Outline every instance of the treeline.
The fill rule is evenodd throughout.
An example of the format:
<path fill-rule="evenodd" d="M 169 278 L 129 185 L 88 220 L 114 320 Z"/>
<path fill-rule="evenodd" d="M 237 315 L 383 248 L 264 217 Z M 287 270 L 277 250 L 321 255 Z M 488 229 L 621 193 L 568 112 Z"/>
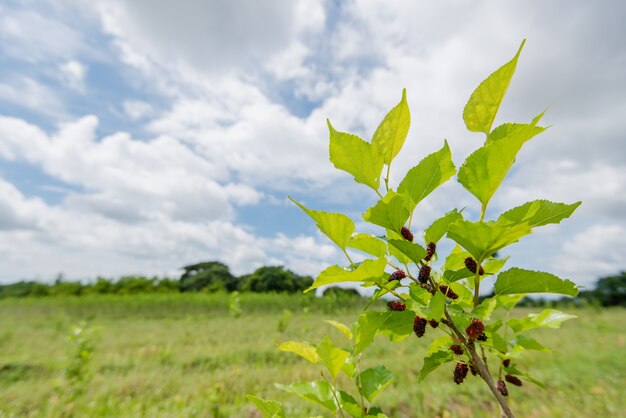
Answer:
<path fill-rule="evenodd" d="M 192 265 L 184 267 L 180 278 L 168 278 L 133 276 L 125 276 L 118 279 L 112 279 L 99 277 L 94 281 L 87 282 L 75 281 L 67 281 L 60 278 L 51 283 L 44 283 L 33 281 L 24 281 L 0 286 L 0 298 L 38 296 L 61 295 L 116 294 L 122 295 L 152 293 L 237 291 L 244 292 L 283 292 L 292 293 L 301 292 L 313 283 L 313 279 L 308 276 L 301 276 L 281 266 L 264 266 L 249 274 L 239 277 L 234 276 L 223 263 L 212 261 Z"/>

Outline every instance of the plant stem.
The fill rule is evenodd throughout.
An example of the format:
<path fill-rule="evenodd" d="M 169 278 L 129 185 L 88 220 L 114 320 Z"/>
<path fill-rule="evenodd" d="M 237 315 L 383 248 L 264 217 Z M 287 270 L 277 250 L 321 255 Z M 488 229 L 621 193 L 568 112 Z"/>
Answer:
<path fill-rule="evenodd" d="M 322 371 L 321 373 L 322 377 L 331 388 L 332 393 L 338 408 L 338 412 L 339 412 L 342 418 L 345 418 L 345 416 L 342 408 L 336 393 L 336 378 L 334 378 L 334 384 L 330 384 L 330 383 Z"/>
<path fill-rule="evenodd" d="M 386 176 L 384 180 L 385 180 L 385 185 L 387 193 L 389 190 L 389 185 L 390 167 L 391 163 L 390 162 L 387 166 L 387 171 Z"/>
<path fill-rule="evenodd" d="M 356 267 L 354 263 L 345 249 L 342 249 L 344 253 L 349 261 L 352 267 Z"/>

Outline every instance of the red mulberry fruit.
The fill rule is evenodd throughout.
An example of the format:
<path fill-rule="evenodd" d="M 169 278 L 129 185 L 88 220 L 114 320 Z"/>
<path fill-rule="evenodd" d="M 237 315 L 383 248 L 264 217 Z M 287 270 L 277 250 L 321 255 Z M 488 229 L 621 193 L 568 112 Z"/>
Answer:
<path fill-rule="evenodd" d="M 508 391 L 504 382 L 505 381 L 499 380 L 498 381 L 496 387 L 499 392 L 504 396 L 508 396 Z"/>
<path fill-rule="evenodd" d="M 471 340 L 475 340 L 479 338 L 484 332 L 484 327 L 483 323 L 479 320 L 477 319 L 473 319 L 468 327 L 465 329 L 466 333 L 470 339 Z"/>
<path fill-rule="evenodd" d="M 445 285 L 440 285 L 439 287 L 440 291 L 446 295 L 449 298 L 454 300 L 458 298 L 458 296 L 452 289 Z"/>
<path fill-rule="evenodd" d="M 389 301 L 388 304 L 389 309 L 393 311 L 403 311 L 406 309 L 406 305 L 403 303 L 395 301 Z"/>
<path fill-rule="evenodd" d="M 411 231 L 407 228 L 403 226 L 401 229 L 400 233 L 404 239 L 413 242 L 414 237 Z"/>
<path fill-rule="evenodd" d="M 478 266 L 476 261 L 471 257 L 467 257 L 464 262 L 466 267 L 470 272 L 475 273 L 476 273 L 477 268 Z M 484 270 L 482 266 L 479 269 L 479 275 L 484 275 Z"/>
<path fill-rule="evenodd" d="M 457 364 L 454 371 L 454 381 L 457 385 L 458 384 L 462 383 L 465 378 L 466 377 L 468 372 L 468 368 L 467 364 L 461 363 L 457 363 Z"/>
<path fill-rule="evenodd" d="M 516 386 L 522 386 L 522 382 L 518 377 L 508 374 L 505 375 L 505 380 L 510 383 Z"/>
<path fill-rule="evenodd" d="M 432 319 L 428 321 L 428 322 L 432 328 L 437 328 L 439 324 L 436 320 Z"/>
<path fill-rule="evenodd" d="M 508 368 L 510 365 L 510 359 L 506 359 L 502 361 L 504 362 L 502 363 L 505 368 Z"/>
<path fill-rule="evenodd" d="M 404 279 L 406 277 L 406 273 L 402 270 L 397 270 L 389 276 L 389 281 L 400 280 Z"/>
<path fill-rule="evenodd" d="M 431 269 L 431 267 L 427 265 L 423 265 L 420 270 L 418 278 L 421 283 L 426 283 L 430 277 Z"/>
<path fill-rule="evenodd" d="M 477 337 L 478 342 L 479 341 L 483 341 L 481 342 L 487 341 L 487 337 L 484 333 Z"/>
<path fill-rule="evenodd" d="M 425 333 L 426 326 L 427 322 L 427 320 L 421 317 L 417 316 L 416 315 L 414 319 L 413 330 L 417 337 L 422 337 Z"/>
<path fill-rule="evenodd" d="M 431 260 L 436 251 L 436 244 L 432 242 L 430 242 L 427 246 L 426 250 L 427 252 L 426 257 L 423 259 L 427 262 Z"/>
<path fill-rule="evenodd" d="M 449 348 L 454 354 L 461 355 L 463 354 L 463 349 L 460 345 L 456 344 L 454 344 L 449 347 Z"/>

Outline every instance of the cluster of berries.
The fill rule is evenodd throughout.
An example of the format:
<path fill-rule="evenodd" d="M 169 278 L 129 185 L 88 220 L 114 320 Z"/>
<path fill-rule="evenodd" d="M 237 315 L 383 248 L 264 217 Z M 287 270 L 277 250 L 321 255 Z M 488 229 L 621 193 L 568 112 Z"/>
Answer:
<path fill-rule="evenodd" d="M 409 240 L 407 241 L 413 242 L 414 238 L 414 237 L 411 231 L 407 228 L 403 226 L 401 229 L 400 233 L 404 239 Z"/>
<path fill-rule="evenodd" d="M 431 267 L 428 265 L 423 265 L 420 270 L 419 272 L 418 279 L 421 283 L 425 283 L 429 281 L 431 271 Z"/>
<path fill-rule="evenodd" d="M 454 300 L 458 298 L 458 296 L 452 289 L 445 285 L 440 285 L 439 288 L 439 290 L 443 293 L 449 298 Z"/>
<path fill-rule="evenodd" d="M 486 341 L 487 337 L 484 333 L 485 328 L 483 322 L 477 319 L 473 319 L 468 327 L 465 329 L 466 333 L 471 341 L 476 340 L 482 341 Z"/>
<path fill-rule="evenodd" d="M 476 261 L 471 257 L 467 257 L 464 261 L 466 267 L 470 272 L 475 273 L 476 273 L 478 266 Z M 482 266 L 480 266 L 479 271 L 479 275 L 482 275 L 481 276 L 485 274 L 485 272 Z"/>
<path fill-rule="evenodd" d="M 432 258 L 436 252 L 436 244 L 432 242 L 430 242 L 427 246 L 426 250 L 427 252 L 426 257 L 423 259 L 427 262 L 429 262 Z"/>
<path fill-rule="evenodd" d="M 390 275 L 388 281 L 390 282 L 396 280 L 401 280 L 407 277 L 405 272 L 402 270 L 396 270 L 395 272 Z"/>
<path fill-rule="evenodd" d="M 388 308 L 393 311 L 403 311 L 406 309 L 406 305 L 403 303 L 396 301 L 391 301 L 389 302 L 388 303 Z"/>

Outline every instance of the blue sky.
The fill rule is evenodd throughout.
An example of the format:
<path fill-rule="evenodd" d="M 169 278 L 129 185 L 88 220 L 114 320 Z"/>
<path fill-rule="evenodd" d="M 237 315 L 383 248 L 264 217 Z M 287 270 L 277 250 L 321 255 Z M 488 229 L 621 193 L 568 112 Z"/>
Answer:
<path fill-rule="evenodd" d="M 122 0 L 85 2 L 49 0 L 0 3 L 0 239 L 1 283 L 22 279 L 50 280 L 61 272 L 74 279 L 131 274 L 175 274 L 181 266 L 204 260 L 221 259 L 238 275 L 262 265 L 281 264 L 299 273 L 314 275 L 329 264 L 344 262 L 340 253 L 287 198 L 288 194 L 314 208 L 347 212 L 360 228 L 372 233 L 359 217 L 376 198 L 366 187 L 354 185 L 348 175 L 334 170 L 328 160 L 327 116 L 338 130 L 355 132 L 368 140 L 383 116 L 397 101 L 406 86 L 413 123 L 404 151 L 394 163 L 391 182 L 397 184 L 405 171 L 448 139 L 456 166 L 481 143 L 481 136 L 465 131 L 460 112 L 474 87 L 491 72 L 512 57 L 524 37 L 528 41 L 497 121 L 526 121 L 550 105 L 544 121 L 552 127 L 524 148 L 511 175 L 495 196 L 489 214 L 492 218 L 509 208 L 540 197 L 568 203 L 584 201 L 573 217 L 560 225 L 544 227 L 506 251 L 512 265 L 550 271 L 584 285 L 625 268 L 623 255 L 626 251 L 626 93 L 625 6 L 619 1 L 604 2 L 601 7 L 586 1 L 524 2 L 418 2 L 278 0 L 264 3 L 248 0 L 226 2 Z M 419 206 L 413 220 L 417 231 L 451 208 L 467 207 L 470 217 L 475 215 L 475 199 L 453 179 Z"/>

